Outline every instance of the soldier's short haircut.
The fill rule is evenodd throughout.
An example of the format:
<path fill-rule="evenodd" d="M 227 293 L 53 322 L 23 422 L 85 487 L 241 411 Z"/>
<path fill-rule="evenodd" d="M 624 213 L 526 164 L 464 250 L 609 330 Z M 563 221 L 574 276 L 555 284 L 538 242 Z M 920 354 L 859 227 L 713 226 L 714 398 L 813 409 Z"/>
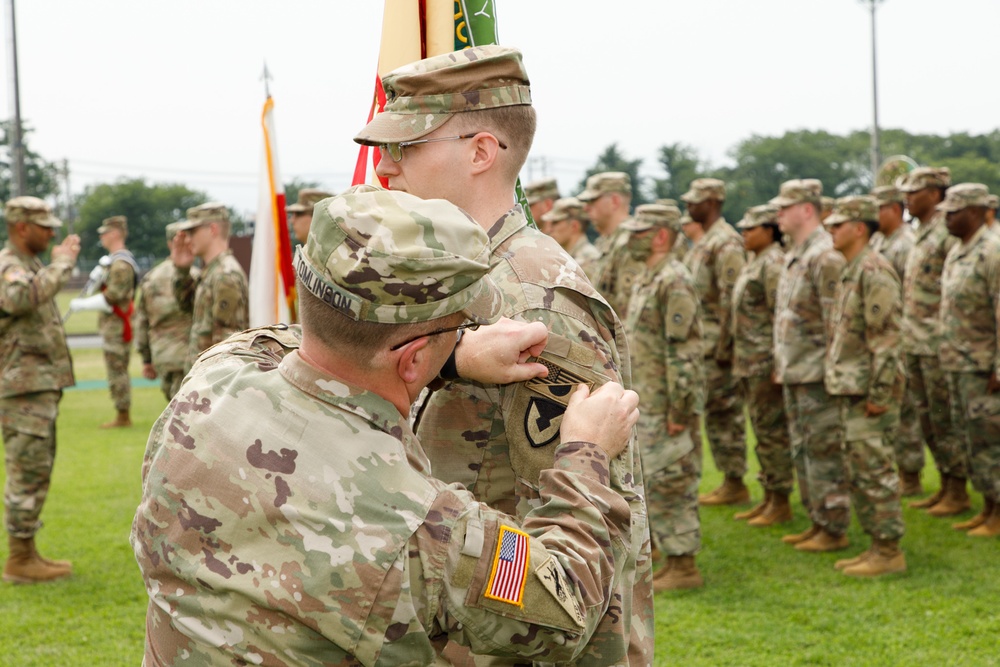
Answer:
<path fill-rule="evenodd" d="M 760 226 L 764 228 L 770 230 L 772 234 L 772 240 L 780 245 L 784 248 L 784 236 L 781 232 L 780 229 L 776 223 L 765 223 Z"/>
<path fill-rule="evenodd" d="M 487 131 L 496 135 L 499 140 L 508 146 L 507 150 L 500 153 L 509 153 L 505 156 L 506 172 L 512 182 L 516 179 L 528 157 L 536 130 L 536 112 L 531 105 L 514 105 L 458 113 L 450 122 L 453 126 L 457 124 L 456 132 L 463 133 L 474 131 Z"/>
<path fill-rule="evenodd" d="M 868 230 L 869 238 L 871 238 L 875 233 L 879 231 L 879 226 L 878 222 L 873 221 L 869 221 L 865 220 L 864 223 Z"/>

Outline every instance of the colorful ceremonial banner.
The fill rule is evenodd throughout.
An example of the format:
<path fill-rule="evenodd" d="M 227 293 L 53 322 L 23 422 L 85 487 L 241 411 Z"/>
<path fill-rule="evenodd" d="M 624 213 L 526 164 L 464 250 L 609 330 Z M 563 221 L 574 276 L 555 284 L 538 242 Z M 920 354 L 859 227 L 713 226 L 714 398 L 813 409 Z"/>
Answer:
<path fill-rule="evenodd" d="M 262 112 L 263 145 L 259 184 L 259 194 L 249 278 L 249 318 L 251 328 L 278 323 L 292 323 L 297 321 L 295 308 L 296 300 L 290 237 L 287 223 L 284 187 L 280 177 L 276 148 L 276 140 L 272 98 L 268 96 Z"/>

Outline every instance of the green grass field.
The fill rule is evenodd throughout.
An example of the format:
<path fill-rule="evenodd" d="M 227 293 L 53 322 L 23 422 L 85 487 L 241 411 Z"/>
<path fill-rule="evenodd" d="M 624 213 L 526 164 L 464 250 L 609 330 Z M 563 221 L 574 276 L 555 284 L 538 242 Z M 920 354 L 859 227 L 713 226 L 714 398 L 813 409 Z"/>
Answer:
<path fill-rule="evenodd" d="M 698 560 L 707 584 L 704 589 L 657 597 L 657 665 L 713 666 L 834 665 L 979 666 L 1000 665 L 1000 541 L 971 539 L 950 529 L 951 520 L 935 520 L 914 510 L 906 511 L 908 573 L 881 580 L 855 582 L 832 570 L 833 562 L 844 554 L 805 555 L 779 542 L 780 534 L 808 527 L 802 509 L 797 506 L 795 523 L 775 529 L 753 529 L 731 519 L 732 508 L 707 508 L 702 511 L 704 550 Z M 59 418 L 59 451 L 52 488 L 43 516 L 46 524 L 37 541 L 45 555 L 74 560 L 75 575 L 69 580 L 38 586 L 0 585 L 0 664 L 24 667 L 137 666 L 141 661 L 146 596 L 126 537 L 140 493 L 140 468 L 147 432 L 166 403 L 157 388 L 134 389 L 134 428 L 108 431 L 96 428 L 113 413 L 106 389 L 67 391 Z M 104 373 L 98 350 L 74 350 L 78 380 L 102 379 Z M 721 479 L 707 458 L 703 490 L 714 488 Z M 851 529 L 852 555 L 868 545 L 856 523 Z"/>

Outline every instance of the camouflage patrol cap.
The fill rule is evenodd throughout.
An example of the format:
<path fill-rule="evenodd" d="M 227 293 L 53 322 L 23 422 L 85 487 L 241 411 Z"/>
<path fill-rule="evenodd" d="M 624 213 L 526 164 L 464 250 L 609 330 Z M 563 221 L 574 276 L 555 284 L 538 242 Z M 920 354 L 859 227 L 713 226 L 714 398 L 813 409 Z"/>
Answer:
<path fill-rule="evenodd" d="M 558 188 L 556 178 L 546 178 L 548 179 L 536 180 L 524 187 L 524 192 L 530 206 L 546 199 L 557 199 L 560 197 Z"/>
<path fill-rule="evenodd" d="M 726 190 L 725 183 L 719 179 L 711 178 L 701 178 L 693 180 L 687 192 L 681 195 L 681 200 L 688 204 L 696 204 L 711 199 L 719 201 L 724 201 L 726 196 Z"/>
<path fill-rule="evenodd" d="M 878 202 L 879 206 L 883 206 L 895 203 L 905 204 L 905 198 L 904 194 L 897 186 L 891 185 L 877 186 L 871 191 L 871 195 L 875 197 Z"/>
<path fill-rule="evenodd" d="M 993 210 L 997 210 L 1000 206 L 1000 196 L 993 194 L 989 194 L 989 202 L 987 207 Z"/>
<path fill-rule="evenodd" d="M 916 192 L 925 188 L 931 187 L 948 188 L 951 184 L 951 176 L 950 169 L 946 167 L 937 168 L 935 167 L 918 167 L 906 175 L 899 178 L 896 184 L 899 189 L 904 193 L 909 193 Z"/>
<path fill-rule="evenodd" d="M 686 211 L 681 217 L 679 223 L 682 227 L 688 224 L 697 224 L 690 216 Z"/>
<path fill-rule="evenodd" d="M 835 204 L 835 198 L 828 196 L 821 196 L 820 201 L 821 209 L 824 211 L 828 211 L 832 210 Z"/>
<path fill-rule="evenodd" d="M 744 216 L 736 225 L 736 229 L 749 229 L 754 228 L 768 224 L 777 224 L 778 207 L 770 204 L 765 204 L 748 208 L 745 212 Z"/>
<path fill-rule="evenodd" d="M 488 274 L 490 249 L 487 234 L 465 211 L 444 200 L 424 200 L 404 192 L 395 192 L 360 184 L 316 207 L 307 242 L 296 254 L 295 270 L 305 289 L 342 314 L 354 320 L 392 324 L 429 321 L 460 312 L 480 325 L 495 322 L 500 316 L 503 297 Z"/>
<path fill-rule="evenodd" d="M 558 198 L 550 211 L 542 215 L 542 220 L 546 222 L 558 222 L 569 219 L 574 219 L 584 221 L 586 218 L 583 208 L 583 203 L 574 197 Z"/>
<path fill-rule="evenodd" d="M 123 234 L 127 234 L 128 229 L 127 222 L 127 218 L 124 216 L 113 216 L 103 220 L 101 225 L 97 230 L 97 234 L 103 234 L 113 229 L 119 229 Z"/>
<path fill-rule="evenodd" d="M 821 206 L 822 184 L 818 179 L 794 179 L 782 183 L 777 197 L 771 199 L 768 203 L 781 208 L 788 207 L 800 203 L 813 203 Z"/>
<path fill-rule="evenodd" d="M 174 239 L 185 221 L 183 220 L 167 224 L 165 228 L 165 235 L 168 242 Z"/>
<path fill-rule="evenodd" d="M 676 206 L 669 206 L 658 204 L 647 204 L 636 207 L 634 216 L 621 224 L 621 228 L 628 231 L 639 232 L 657 228 L 666 228 L 681 233 L 681 212 Z"/>
<path fill-rule="evenodd" d="M 28 222 L 40 226 L 52 228 L 62 228 L 62 222 L 52 214 L 50 205 L 41 199 L 31 196 L 21 196 L 9 200 L 5 206 L 5 219 L 8 224 L 19 222 Z"/>
<path fill-rule="evenodd" d="M 381 79 L 386 98 L 384 109 L 369 122 L 354 138 L 357 143 L 371 145 L 415 140 L 440 127 L 456 113 L 509 106 L 531 105 L 529 82 L 520 51 L 512 48 L 490 45 L 450 52 L 408 64 L 389 73 Z"/>
<path fill-rule="evenodd" d="M 629 175 L 624 172 L 602 172 L 591 176 L 586 181 L 585 190 L 576 196 L 579 201 L 586 203 L 593 201 L 606 194 L 617 193 L 631 195 L 632 189 Z"/>
<path fill-rule="evenodd" d="M 187 219 L 181 222 L 178 231 L 187 231 L 212 222 L 229 222 L 229 216 L 228 211 L 225 205 L 219 202 L 208 202 L 195 207 L 189 208 L 186 213 Z"/>
<path fill-rule="evenodd" d="M 286 213 L 298 213 L 311 212 L 316 203 L 333 195 L 333 194 L 319 189 L 311 188 L 303 188 L 298 191 L 297 202 L 286 207 Z"/>
<path fill-rule="evenodd" d="M 877 199 L 871 195 L 861 195 L 857 196 L 847 196 L 836 200 L 833 212 L 824 222 L 824 226 L 833 226 L 848 222 L 868 222 L 877 223 L 879 216 L 879 205 Z"/>
<path fill-rule="evenodd" d="M 968 207 L 979 207 L 990 208 L 990 194 L 986 185 L 978 183 L 960 183 L 949 188 L 943 201 L 936 206 L 937 210 L 947 213 L 958 211 Z"/>
<path fill-rule="evenodd" d="M 673 206 L 679 208 L 678 203 L 675 199 L 669 198 L 660 198 L 655 201 L 656 204 L 667 206 Z"/>

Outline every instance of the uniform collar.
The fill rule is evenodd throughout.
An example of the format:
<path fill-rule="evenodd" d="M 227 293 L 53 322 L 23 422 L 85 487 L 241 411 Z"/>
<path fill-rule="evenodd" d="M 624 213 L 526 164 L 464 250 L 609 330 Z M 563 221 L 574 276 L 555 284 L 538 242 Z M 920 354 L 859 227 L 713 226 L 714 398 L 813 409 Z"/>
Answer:
<path fill-rule="evenodd" d="M 23 252 L 8 239 L 4 244 L 4 248 L 12 252 L 17 258 L 35 268 L 43 266 L 41 260 L 38 256 L 29 254 Z"/>
<path fill-rule="evenodd" d="M 855 278 L 860 271 L 862 263 L 869 254 L 874 252 L 870 245 L 866 244 L 861 250 L 851 261 L 846 264 L 842 270 L 841 277 L 842 281 L 846 281 Z"/>
<path fill-rule="evenodd" d="M 516 204 L 495 222 L 487 232 L 492 250 L 501 245 L 508 239 L 523 228 L 527 226 L 527 220 L 523 210 L 520 204 Z"/>
<path fill-rule="evenodd" d="M 992 232 L 984 223 L 969 240 L 967 243 L 959 243 L 958 246 L 957 256 L 961 257 L 966 255 L 974 248 L 982 242 L 985 237 L 992 234 Z"/>

